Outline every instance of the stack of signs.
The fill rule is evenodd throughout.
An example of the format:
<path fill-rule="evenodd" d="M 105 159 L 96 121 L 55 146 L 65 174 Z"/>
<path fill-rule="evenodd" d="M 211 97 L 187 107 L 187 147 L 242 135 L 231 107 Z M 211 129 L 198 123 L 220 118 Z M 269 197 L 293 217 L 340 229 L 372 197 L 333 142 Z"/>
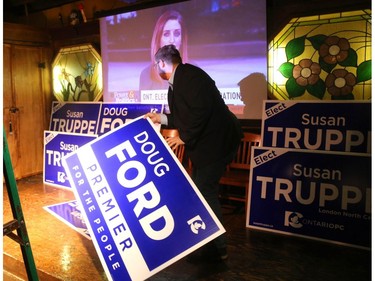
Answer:
<path fill-rule="evenodd" d="M 247 227 L 282 233 L 286 233 L 368 249 L 371 247 L 371 102 L 291 101 L 265 101 L 262 120 L 262 147 L 254 148 L 251 163 L 249 198 L 246 223 Z"/>
<path fill-rule="evenodd" d="M 53 102 L 50 123 L 50 130 L 44 132 L 44 155 L 43 182 L 48 185 L 71 190 L 70 182 L 61 161 L 63 157 L 75 151 L 80 147 L 95 139 L 98 135 L 102 135 L 117 127 L 118 127 L 133 119 L 143 115 L 149 112 L 163 113 L 163 105 L 159 104 L 134 104 L 114 103 L 92 102 Z M 78 207 L 78 202 L 66 202 L 44 207 L 47 211 L 89 239 L 90 237 L 87 232 L 87 228 L 80 211 Z"/>
<path fill-rule="evenodd" d="M 61 164 L 61 158 L 97 137 L 106 133 L 115 128 L 124 124 L 128 121 L 150 112 L 163 113 L 163 105 L 159 104 L 131 104 L 113 103 L 91 102 L 53 102 L 50 123 L 50 130 L 44 132 L 44 183 L 58 187 L 66 188 L 70 189 L 70 183 Z"/>
<path fill-rule="evenodd" d="M 224 233 L 224 229 L 174 154 L 149 119 L 138 118 L 99 137 L 63 158 L 63 165 L 69 177 L 74 194 L 80 205 L 96 249 L 109 280 L 144 280 L 220 235 Z"/>

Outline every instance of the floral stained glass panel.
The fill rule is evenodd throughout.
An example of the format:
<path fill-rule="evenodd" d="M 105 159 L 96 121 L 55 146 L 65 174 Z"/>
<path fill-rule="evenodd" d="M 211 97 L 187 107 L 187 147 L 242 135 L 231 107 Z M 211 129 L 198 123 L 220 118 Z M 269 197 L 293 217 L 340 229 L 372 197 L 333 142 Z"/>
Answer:
<path fill-rule="evenodd" d="M 81 45 L 61 48 L 53 63 L 53 89 L 55 97 L 60 101 L 98 101 L 102 96 L 103 85 L 102 80 L 102 64 L 100 55 L 96 51 L 90 44 Z"/>
<path fill-rule="evenodd" d="M 270 92 L 275 99 L 285 100 L 289 99 L 348 100 L 371 100 L 371 44 L 371 10 L 366 10 L 313 16 L 292 19 L 272 41 L 269 46 L 268 79 Z"/>

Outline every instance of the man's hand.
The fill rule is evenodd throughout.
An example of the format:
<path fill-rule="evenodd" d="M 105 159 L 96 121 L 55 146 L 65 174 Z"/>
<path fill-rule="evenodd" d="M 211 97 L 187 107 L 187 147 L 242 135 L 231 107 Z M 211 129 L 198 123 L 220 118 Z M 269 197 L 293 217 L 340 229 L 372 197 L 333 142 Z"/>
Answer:
<path fill-rule="evenodd" d="M 161 119 L 160 114 L 156 113 L 152 113 L 150 112 L 146 114 L 145 113 L 144 118 L 145 118 L 149 117 L 153 123 L 161 123 Z"/>
<path fill-rule="evenodd" d="M 185 143 L 179 138 L 181 137 L 177 136 L 175 137 L 171 137 L 166 139 L 166 141 L 171 148 L 172 150 L 176 148 L 180 145 L 182 145 Z"/>

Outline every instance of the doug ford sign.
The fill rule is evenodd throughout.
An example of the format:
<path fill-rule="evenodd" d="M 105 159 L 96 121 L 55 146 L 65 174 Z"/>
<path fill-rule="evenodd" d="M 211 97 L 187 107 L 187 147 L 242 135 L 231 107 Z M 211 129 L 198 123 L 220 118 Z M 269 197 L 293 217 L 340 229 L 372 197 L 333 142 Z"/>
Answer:
<path fill-rule="evenodd" d="M 75 195 L 82 207 L 91 236 L 109 280 L 144 280 L 164 268 L 203 245 L 220 235 L 225 231 L 188 175 L 161 135 L 156 130 L 150 120 L 141 117 L 119 127 L 83 146 L 63 159 L 63 164 L 70 177 Z"/>

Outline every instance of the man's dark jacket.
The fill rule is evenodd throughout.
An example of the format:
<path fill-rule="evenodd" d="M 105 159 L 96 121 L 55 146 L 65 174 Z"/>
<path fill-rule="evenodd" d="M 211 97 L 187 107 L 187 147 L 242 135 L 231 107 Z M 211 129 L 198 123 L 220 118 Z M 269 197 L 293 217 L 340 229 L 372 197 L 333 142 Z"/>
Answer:
<path fill-rule="evenodd" d="M 211 77 L 201 69 L 195 66 L 188 64 L 179 64 L 176 69 L 173 84 L 173 91 L 169 87 L 168 96 L 168 100 L 170 112 L 168 115 L 168 126 L 179 129 L 180 138 L 185 142 L 186 151 L 194 166 L 201 167 L 215 162 L 225 157 L 236 149 L 242 136 L 240 124 L 236 117 L 231 113 L 221 97 L 220 93 Z"/>

